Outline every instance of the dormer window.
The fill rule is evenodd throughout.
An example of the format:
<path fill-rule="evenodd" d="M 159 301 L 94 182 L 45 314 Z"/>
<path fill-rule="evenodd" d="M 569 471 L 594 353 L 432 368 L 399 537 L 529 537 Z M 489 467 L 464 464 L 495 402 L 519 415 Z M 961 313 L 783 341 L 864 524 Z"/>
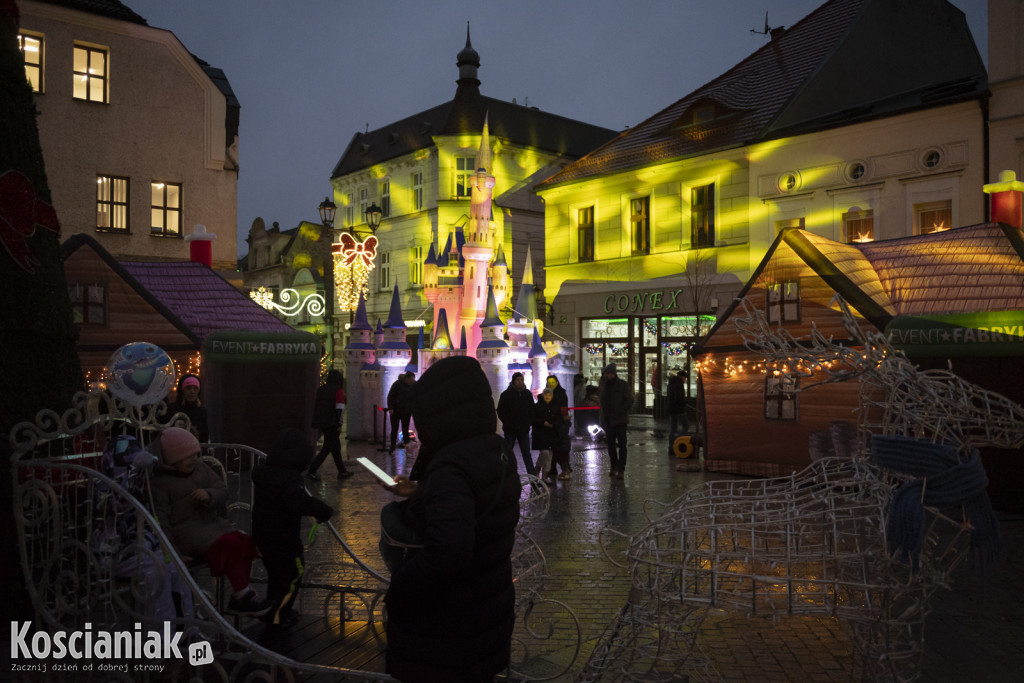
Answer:
<path fill-rule="evenodd" d="M 692 111 L 694 124 L 700 124 L 711 120 L 715 118 L 715 108 L 713 103 L 705 102 L 694 107 Z"/>

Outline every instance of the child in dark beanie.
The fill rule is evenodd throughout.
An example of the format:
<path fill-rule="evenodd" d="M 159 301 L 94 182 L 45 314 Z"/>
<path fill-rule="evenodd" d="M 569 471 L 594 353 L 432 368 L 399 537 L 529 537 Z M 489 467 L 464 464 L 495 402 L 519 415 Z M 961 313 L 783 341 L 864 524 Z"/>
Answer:
<path fill-rule="evenodd" d="M 252 473 L 254 488 L 254 502 L 252 514 L 252 526 L 253 538 L 260 552 L 268 574 L 267 600 L 273 605 L 266 618 L 270 625 L 286 625 L 297 616 L 292 607 L 295 600 L 303 569 L 303 546 L 300 529 L 301 517 L 310 515 L 320 522 L 328 520 L 334 511 L 331 507 L 310 495 L 303 484 L 302 473 L 309 465 L 314 453 L 314 447 L 298 429 L 289 428 L 282 431 L 268 453 L 265 463 L 255 467 Z"/>

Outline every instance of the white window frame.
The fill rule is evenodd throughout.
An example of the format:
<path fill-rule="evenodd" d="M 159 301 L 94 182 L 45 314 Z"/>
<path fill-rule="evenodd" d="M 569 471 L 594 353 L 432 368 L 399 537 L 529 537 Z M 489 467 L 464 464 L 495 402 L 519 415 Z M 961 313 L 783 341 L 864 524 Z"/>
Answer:
<path fill-rule="evenodd" d="M 379 263 L 379 290 L 384 291 L 390 289 L 392 285 L 391 278 L 391 251 L 378 251 Z"/>
<path fill-rule="evenodd" d="M 453 170 L 454 168 L 452 196 L 457 199 L 466 199 L 471 197 L 471 188 L 470 178 L 475 172 L 474 165 L 475 161 L 475 157 L 471 156 L 456 156 L 454 159 Z M 467 168 L 459 168 L 461 165 L 467 165 Z"/>
<path fill-rule="evenodd" d="M 797 421 L 799 417 L 798 392 L 798 378 L 779 373 L 778 375 L 771 374 L 765 375 L 764 398 L 764 419 L 774 421 Z"/>
<path fill-rule="evenodd" d="M 391 201 L 390 178 L 383 178 L 379 184 L 379 194 L 381 213 L 381 218 L 387 218 L 391 216 Z"/>
<path fill-rule="evenodd" d="M 411 206 L 413 211 L 419 211 L 423 209 L 423 170 L 419 170 L 412 172 L 410 177 L 411 199 Z"/>
<path fill-rule="evenodd" d="M 425 257 L 423 253 L 423 247 L 420 245 L 415 245 L 409 248 L 409 282 L 411 287 L 418 288 L 423 286 L 423 262 Z"/>
<path fill-rule="evenodd" d="M 768 324 L 783 324 L 791 322 L 801 322 L 801 293 L 799 280 L 788 280 L 769 283 L 766 289 L 766 316 Z"/>

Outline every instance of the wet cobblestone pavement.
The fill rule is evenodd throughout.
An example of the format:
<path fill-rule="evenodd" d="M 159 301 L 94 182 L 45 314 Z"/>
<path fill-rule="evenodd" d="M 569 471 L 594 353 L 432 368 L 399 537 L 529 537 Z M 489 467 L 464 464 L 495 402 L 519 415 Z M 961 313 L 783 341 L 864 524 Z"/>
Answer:
<path fill-rule="evenodd" d="M 601 534 L 609 538 L 612 551 L 625 547 L 625 539 L 606 532 L 607 528 L 628 536 L 642 530 L 658 509 L 656 502 L 669 503 L 690 488 L 711 480 L 733 478 L 729 475 L 677 470 L 680 459 L 669 456 L 661 425 L 651 419 L 636 419 L 629 432 L 629 456 L 624 481 L 610 479 L 605 449 L 584 439 L 575 440 L 571 457 L 572 479 L 551 485 L 548 516 L 530 526 L 531 535 L 546 556 L 548 573 L 543 596 L 566 603 L 580 620 L 583 644 L 572 671 L 580 670 L 605 628 L 628 599 L 629 583 L 628 571 L 614 565 L 601 549 Z M 1006 557 L 983 578 L 962 567 L 956 578 L 953 592 L 941 592 L 933 603 L 926 633 L 926 648 L 921 681 L 970 682 L 1024 681 L 1024 515 L 1000 514 L 1000 521 L 1007 550 Z M 701 642 L 725 681 L 850 681 L 850 640 L 841 621 L 830 617 L 783 617 L 777 621 L 714 610 L 701 629 Z M 343 442 L 352 478 L 337 480 L 330 459 L 321 467 L 322 480 L 309 482 L 309 489 L 339 510 L 331 521 L 361 559 L 383 572 L 377 549 L 380 507 L 394 497 L 376 484 L 373 476 L 353 461 L 365 455 L 390 472 L 407 472 L 411 465 L 400 448 L 393 456 L 372 444 Z M 315 549 L 309 562 L 318 560 Z"/>

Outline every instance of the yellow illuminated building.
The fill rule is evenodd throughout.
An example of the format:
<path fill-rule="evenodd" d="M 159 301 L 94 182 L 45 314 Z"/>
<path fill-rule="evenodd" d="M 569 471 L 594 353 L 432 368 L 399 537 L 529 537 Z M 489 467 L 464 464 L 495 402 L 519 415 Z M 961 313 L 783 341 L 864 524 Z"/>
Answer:
<path fill-rule="evenodd" d="M 696 370 L 687 362 L 690 348 L 750 278 L 780 231 L 798 227 L 839 242 L 862 242 L 924 234 L 985 220 L 985 201 L 978 189 L 985 182 L 986 72 L 962 13 L 944 0 L 893 3 L 876 0 L 831 0 L 790 28 L 771 28 L 765 45 L 736 66 L 542 182 L 536 191 L 545 203 L 546 293 L 554 312 L 552 331 L 579 344 L 581 370 L 589 383 L 596 383 L 605 364 L 615 361 L 621 378 L 628 374 L 638 400 L 634 408 L 657 412 L 670 373 L 689 369 L 688 395 L 695 395 Z"/>

